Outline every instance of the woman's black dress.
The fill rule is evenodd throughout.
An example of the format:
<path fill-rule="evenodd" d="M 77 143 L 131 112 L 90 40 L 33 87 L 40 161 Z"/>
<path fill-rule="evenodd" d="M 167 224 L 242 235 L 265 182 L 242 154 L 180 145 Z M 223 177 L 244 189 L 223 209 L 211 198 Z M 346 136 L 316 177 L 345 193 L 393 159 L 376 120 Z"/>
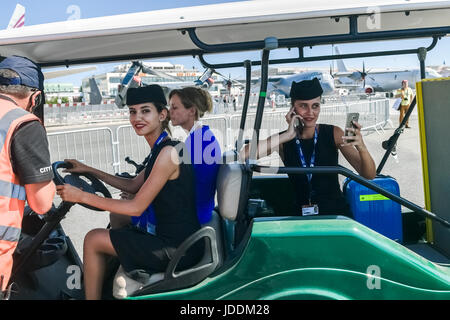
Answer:
<path fill-rule="evenodd" d="M 312 204 L 317 204 L 319 208 L 319 215 L 342 215 L 351 216 L 350 210 L 341 190 L 337 174 L 314 174 L 311 181 L 312 187 L 312 195 L 311 200 Z M 335 144 L 333 130 L 334 132 L 334 125 L 319 124 L 318 137 L 316 148 L 315 167 L 322 166 L 338 166 L 338 151 Z M 309 187 L 306 175 L 288 175 L 294 187 L 295 200 L 293 199 L 294 208 L 293 209 L 301 215 L 302 213 L 302 205 L 309 205 Z M 283 144 L 284 162 L 285 166 L 290 167 L 302 167 L 295 138 Z M 309 166 L 314 144 L 313 139 L 303 139 L 299 141 L 307 163 Z"/>
<path fill-rule="evenodd" d="M 154 200 L 152 204 L 154 208 L 156 219 L 156 235 L 150 234 L 143 230 L 131 225 L 122 228 L 110 230 L 110 237 L 121 264 L 126 272 L 138 269 L 150 273 L 161 272 L 165 270 L 177 247 L 188 237 L 201 228 L 197 216 L 195 201 L 195 185 L 192 164 L 180 164 L 180 173 L 178 178 L 174 180 L 168 180 Z M 145 172 L 145 179 L 147 179 L 161 150 L 166 146 L 173 146 L 180 150 L 179 156 L 182 160 L 182 142 L 166 139 L 152 150 L 152 155 Z M 201 241 L 186 253 L 176 270 L 188 268 L 198 262 L 202 255 L 204 246 Z"/>

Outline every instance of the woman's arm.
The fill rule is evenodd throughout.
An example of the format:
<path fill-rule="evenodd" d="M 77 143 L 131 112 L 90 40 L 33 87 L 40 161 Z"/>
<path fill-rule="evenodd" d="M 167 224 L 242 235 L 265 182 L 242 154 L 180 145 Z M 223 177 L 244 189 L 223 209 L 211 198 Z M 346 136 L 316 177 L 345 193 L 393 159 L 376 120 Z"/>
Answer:
<path fill-rule="evenodd" d="M 344 136 L 344 132 L 341 128 L 334 126 L 334 138 L 336 146 L 342 153 L 346 159 L 360 175 L 367 179 L 371 180 L 375 178 L 376 174 L 376 169 L 374 161 L 369 152 L 363 141 L 362 136 L 360 131 L 361 127 L 358 122 L 354 122 L 356 128 L 347 128 L 347 130 L 354 132 L 356 136 Z"/>
<path fill-rule="evenodd" d="M 282 133 L 277 133 L 264 140 L 259 141 L 258 146 L 257 155 L 257 159 L 271 155 L 274 151 L 278 151 L 284 163 L 282 148 L 282 145 L 287 142 L 295 138 L 296 134 L 294 127 L 294 123 L 296 118 L 298 118 L 300 122 L 301 117 L 291 112 L 293 109 L 290 110 L 286 116 L 288 121 L 290 118 L 288 130 Z M 248 159 L 250 150 L 250 143 L 244 146 L 241 152 L 241 159 Z"/>
<path fill-rule="evenodd" d="M 76 160 L 72 159 L 66 159 L 63 161 L 69 163 L 73 166 L 69 169 L 66 169 L 62 172 L 77 173 L 88 173 L 92 175 L 110 185 L 122 191 L 133 194 L 137 193 L 137 192 L 144 182 L 145 171 L 141 171 L 139 175 L 132 179 L 112 175 L 92 167 L 86 165 Z"/>
<path fill-rule="evenodd" d="M 84 203 L 95 207 L 105 211 L 110 211 L 119 214 L 130 216 L 140 216 L 155 198 L 168 180 L 172 180 L 177 178 L 179 174 L 179 167 L 178 158 L 175 148 L 169 146 L 162 149 L 149 176 L 132 200 L 120 200 L 100 197 L 94 194 L 84 192 L 77 188 L 67 184 L 61 186 L 57 186 L 57 192 L 64 201 L 80 203 Z"/>

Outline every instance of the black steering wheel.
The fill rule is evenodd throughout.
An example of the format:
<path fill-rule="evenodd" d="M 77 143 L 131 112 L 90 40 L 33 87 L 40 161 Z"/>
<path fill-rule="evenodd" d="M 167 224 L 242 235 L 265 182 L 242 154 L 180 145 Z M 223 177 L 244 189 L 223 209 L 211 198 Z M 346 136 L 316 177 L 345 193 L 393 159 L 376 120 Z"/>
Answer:
<path fill-rule="evenodd" d="M 100 180 L 89 174 L 85 173 L 74 173 L 66 174 L 63 178 L 58 171 L 58 169 L 65 168 L 71 169 L 72 165 L 71 164 L 63 161 L 53 162 L 52 166 L 54 174 L 54 181 L 56 185 L 62 185 L 66 183 L 81 189 L 86 192 L 94 194 L 100 193 L 107 198 L 112 198 L 110 192 Z M 104 211 L 97 208 L 89 205 L 80 203 L 80 205 L 92 210 L 99 211 Z"/>

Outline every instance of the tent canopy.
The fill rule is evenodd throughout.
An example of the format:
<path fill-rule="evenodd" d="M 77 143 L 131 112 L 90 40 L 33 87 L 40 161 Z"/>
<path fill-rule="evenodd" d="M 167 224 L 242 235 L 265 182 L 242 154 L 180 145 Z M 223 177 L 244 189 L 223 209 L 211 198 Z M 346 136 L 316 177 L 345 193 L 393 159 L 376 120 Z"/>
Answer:
<path fill-rule="evenodd" d="M 45 67 L 52 66 L 174 56 L 193 55 L 210 52 L 252 50 L 260 49 L 264 38 L 275 37 L 279 39 L 297 39 L 283 47 L 295 47 L 296 40 L 300 45 L 308 45 L 402 38 L 425 37 L 435 35 L 444 36 L 449 32 L 450 1 L 380 0 L 371 1 L 371 6 L 367 7 L 367 1 L 343 0 L 339 1 L 321 0 L 305 3 L 297 1 L 279 0 L 275 6 L 272 0 L 238 2 L 152 11 L 44 24 L 0 31 L 0 55 L 4 57 L 15 54 L 28 57 Z M 193 42 L 192 36 L 197 37 L 202 43 L 210 45 L 226 45 L 236 43 L 248 43 L 248 46 L 213 49 L 213 47 L 200 47 Z"/>

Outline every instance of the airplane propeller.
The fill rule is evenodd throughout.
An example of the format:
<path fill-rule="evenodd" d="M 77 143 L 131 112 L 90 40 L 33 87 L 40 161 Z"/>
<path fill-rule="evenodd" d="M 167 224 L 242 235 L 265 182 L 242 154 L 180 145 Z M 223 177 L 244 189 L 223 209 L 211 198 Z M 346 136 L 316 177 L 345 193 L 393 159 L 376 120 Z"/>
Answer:
<path fill-rule="evenodd" d="M 363 81 L 363 88 L 365 87 L 365 83 L 366 77 L 368 73 L 367 71 L 366 73 L 365 67 L 365 63 L 363 60 L 363 67 L 362 71 L 358 71 L 360 70 L 357 71 L 360 73 L 361 80 Z"/>
<path fill-rule="evenodd" d="M 226 86 L 231 87 L 231 85 L 235 85 L 239 87 L 243 87 L 243 84 L 238 81 L 231 78 L 231 74 L 227 77 L 224 75 L 215 70 L 214 69 L 214 73 L 216 73 L 218 75 L 223 78 L 224 82 L 226 82 Z"/>
<path fill-rule="evenodd" d="M 227 77 L 214 69 L 210 68 L 209 68 L 204 71 L 204 72 L 200 78 L 194 82 L 196 85 L 201 86 L 205 84 L 206 82 L 210 86 L 213 82 L 212 78 L 211 78 L 213 74 L 216 74 L 221 77 L 224 81 L 224 86 L 231 88 L 232 85 L 243 87 L 243 86 L 239 81 L 231 79 L 231 74 Z"/>

